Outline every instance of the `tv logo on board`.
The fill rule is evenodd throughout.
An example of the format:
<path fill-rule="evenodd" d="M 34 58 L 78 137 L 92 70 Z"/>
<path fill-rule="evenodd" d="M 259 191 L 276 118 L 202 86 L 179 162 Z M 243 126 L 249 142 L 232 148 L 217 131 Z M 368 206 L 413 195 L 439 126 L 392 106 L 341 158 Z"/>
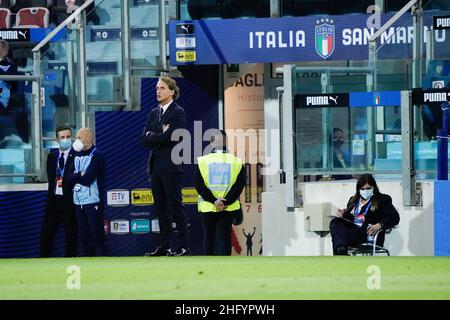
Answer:
<path fill-rule="evenodd" d="M 129 190 L 116 189 L 114 190 L 109 190 L 107 193 L 107 205 L 112 206 L 126 206 L 130 204 Z"/>
<path fill-rule="evenodd" d="M 196 41 L 195 37 L 177 37 L 176 40 L 176 48 L 179 49 L 192 49 L 196 47 Z"/>
<path fill-rule="evenodd" d="M 316 20 L 317 25 L 315 28 L 315 47 L 316 51 L 323 59 L 327 59 L 333 54 L 335 47 L 335 28 L 333 20 L 327 19 Z"/>

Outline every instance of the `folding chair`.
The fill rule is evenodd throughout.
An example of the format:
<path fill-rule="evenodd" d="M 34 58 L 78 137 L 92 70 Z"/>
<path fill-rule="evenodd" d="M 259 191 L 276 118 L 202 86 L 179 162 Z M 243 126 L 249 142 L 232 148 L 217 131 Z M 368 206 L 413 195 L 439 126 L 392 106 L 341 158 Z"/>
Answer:
<path fill-rule="evenodd" d="M 390 256 L 389 250 L 383 247 L 384 240 L 383 239 L 383 243 L 378 243 L 377 245 L 378 238 L 383 234 L 381 233 L 388 234 L 392 231 L 392 229 L 388 229 L 386 230 L 379 230 L 374 236 L 374 238 L 373 243 L 364 243 L 354 246 L 350 246 L 348 249 L 348 254 L 353 256 L 358 255 L 374 256 L 376 254 L 385 254 L 388 256 Z"/>

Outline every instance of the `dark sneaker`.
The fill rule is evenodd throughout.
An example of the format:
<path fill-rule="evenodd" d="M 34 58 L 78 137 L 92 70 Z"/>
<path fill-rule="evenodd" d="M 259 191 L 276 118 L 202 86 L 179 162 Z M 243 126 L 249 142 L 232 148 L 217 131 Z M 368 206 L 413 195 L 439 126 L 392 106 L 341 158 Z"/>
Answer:
<path fill-rule="evenodd" d="M 171 250 L 169 249 L 165 249 L 161 247 L 158 247 L 157 249 L 152 252 L 147 252 L 146 251 L 145 256 L 171 256 L 172 254 Z"/>
<path fill-rule="evenodd" d="M 173 252 L 173 256 L 187 256 L 191 255 L 191 252 L 189 248 L 181 248 L 178 250 L 174 253 Z"/>

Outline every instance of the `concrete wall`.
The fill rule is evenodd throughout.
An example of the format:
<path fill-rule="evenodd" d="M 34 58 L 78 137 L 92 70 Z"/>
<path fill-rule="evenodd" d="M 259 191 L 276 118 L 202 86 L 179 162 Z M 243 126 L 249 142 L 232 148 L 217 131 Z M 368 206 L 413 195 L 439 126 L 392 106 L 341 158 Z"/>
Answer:
<path fill-rule="evenodd" d="M 285 209 L 283 195 L 285 191 L 283 186 L 278 184 L 272 184 L 269 192 L 263 193 L 262 217 L 263 255 L 273 256 L 303 256 L 332 255 L 331 237 L 329 233 L 323 237 L 313 232 L 305 231 L 305 214 L 302 208 L 289 212 Z M 402 194 L 401 183 L 397 181 L 377 181 L 381 192 L 388 194 L 392 197 L 393 203 L 400 215 L 400 224 L 386 237 L 385 246 L 394 256 L 434 256 L 434 182 L 423 182 L 423 207 L 404 207 L 402 203 Z M 314 182 L 302 184 L 304 203 L 318 203 L 329 202 L 338 208 L 344 208 L 351 195 L 355 193 L 356 180 L 345 182 Z"/>

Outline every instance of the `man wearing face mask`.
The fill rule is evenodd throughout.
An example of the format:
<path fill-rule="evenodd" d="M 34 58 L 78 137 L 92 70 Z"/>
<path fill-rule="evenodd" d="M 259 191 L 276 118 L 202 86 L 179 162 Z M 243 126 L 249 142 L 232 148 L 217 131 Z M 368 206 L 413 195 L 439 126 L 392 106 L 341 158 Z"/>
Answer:
<path fill-rule="evenodd" d="M 343 170 L 350 168 L 351 164 L 350 161 L 350 157 L 348 153 L 343 150 L 344 142 L 344 132 L 339 128 L 334 128 L 333 131 L 333 168 L 337 168 Z M 350 179 L 353 177 L 350 175 L 333 175 L 334 180 L 341 180 Z"/>
<path fill-rule="evenodd" d="M 53 240 L 59 226 L 62 222 L 64 227 L 66 246 L 65 257 L 75 257 L 77 254 L 77 236 L 75 212 L 72 198 L 73 194 L 72 190 L 73 186 L 67 180 L 67 172 L 66 168 L 70 168 L 73 164 L 74 158 L 74 152 L 71 148 L 72 129 L 67 126 L 59 126 L 56 130 L 56 138 L 60 148 L 50 153 L 47 158 L 47 168 L 48 190 L 44 220 L 42 226 L 40 238 L 40 257 L 51 257 Z"/>
<path fill-rule="evenodd" d="M 74 162 L 68 174 L 68 179 L 73 186 L 73 202 L 75 206 L 79 237 L 84 251 L 83 256 L 108 256 L 107 242 L 104 231 L 104 221 L 103 217 L 104 205 L 104 185 L 106 164 L 103 154 L 99 151 L 93 143 L 94 139 L 92 130 L 88 128 L 80 128 L 77 133 L 73 148 L 76 152 Z"/>
<path fill-rule="evenodd" d="M 332 238 L 334 255 L 348 255 L 348 246 L 352 246 L 368 242 L 368 236 L 374 236 L 378 231 L 392 228 L 399 223 L 400 219 L 399 215 L 392 203 L 392 198 L 388 195 L 380 193 L 376 182 L 372 175 L 367 174 L 360 176 L 357 181 L 356 188 L 356 193 L 349 199 L 346 209 L 339 209 L 336 213 L 336 217 L 330 222 L 330 231 Z M 384 242 L 384 233 L 380 233 L 377 239 L 377 245 L 383 246 Z"/>

